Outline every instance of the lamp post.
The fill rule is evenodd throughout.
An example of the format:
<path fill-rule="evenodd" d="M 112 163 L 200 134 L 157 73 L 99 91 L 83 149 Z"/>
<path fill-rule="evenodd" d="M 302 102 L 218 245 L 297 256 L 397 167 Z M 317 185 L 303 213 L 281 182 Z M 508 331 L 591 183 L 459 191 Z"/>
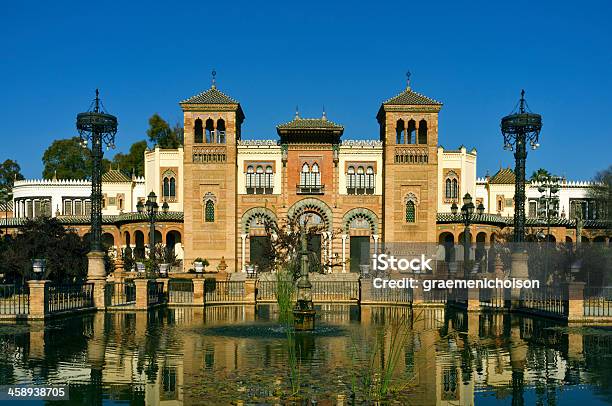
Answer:
<path fill-rule="evenodd" d="M 146 203 L 139 201 L 137 205 L 137 209 L 140 214 L 146 214 L 148 219 L 150 228 L 149 235 L 149 256 L 152 261 L 155 261 L 155 223 L 157 218 L 159 207 L 156 194 L 152 191 L 151 191 L 148 196 Z M 169 209 L 168 203 L 165 200 L 162 206 L 162 213 L 167 213 Z"/>
<path fill-rule="evenodd" d="M 550 240 L 550 221 L 552 217 L 557 217 L 559 212 L 559 198 L 558 194 L 560 189 L 559 182 L 559 178 L 555 176 L 546 176 L 539 178 L 541 183 L 538 187 L 538 192 L 540 192 L 541 196 L 538 201 L 538 212 L 537 210 L 538 217 L 545 219 L 547 226 L 547 232 L 546 241 Z"/>
<path fill-rule="evenodd" d="M 470 194 L 466 193 L 463 198 L 463 204 L 461 208 L 461 215 L 463 222 L 465 228 L 464 229 L 463 241 L 464 247 L 464 272 L 467 273 L 467 266 L 469 259 L 469 242 L 470 226 L 472 223 L 472 217 L 476 209 L 477 215 L 482 215 L 484 212 L 484 205 L 481 203 L 476 207 L 473 202 Z M 459 209 L 456 203 L 453 203 L 451 207 L 451 211 L 453 215 L 457 214 Z"/>
<path fill-rule="evenodd" d="M 88 255 L 89 260 L 88 267 L 88 280 L 104 279 L 106 275 L 104 264 L 104 256 L 101 239 L 102 231 L 102 172 L 103 144 L 114 149 L 115 136 L 117 131 L 117 117 L 104 112 L 100 101 L 98 88 L 96 90 L 96 96 L 89 111 L 78 114 L 76 124 L 84 149 L 91 142 L 92 171 L 91 180 L 92 185 L 91 202 L 91 249 Z"/>

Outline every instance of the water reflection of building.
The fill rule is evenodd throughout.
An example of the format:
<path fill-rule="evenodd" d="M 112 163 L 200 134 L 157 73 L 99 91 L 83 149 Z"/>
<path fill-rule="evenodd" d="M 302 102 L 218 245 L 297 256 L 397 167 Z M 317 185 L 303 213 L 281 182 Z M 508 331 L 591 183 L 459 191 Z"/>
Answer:
<path fill-rule="evenodd" d="M 215 399 L 227 390 L 232 401 L 248 395 L 238 389 L 252 390 L 260 377 L 268 389 L 273 386 L 275 379 L 286 379 L 286 351 L 283 331 L 279 330 L 274 311 L 259 311 L 247 306 L 218 306 L 205 308 L 177 308 L 146 312 L 101 313 L 63 320 L 47 329 L 30 326 L 10 339 L 0 336 L 5 353 L 13 360 L 9 369 L 2 370 L 2 382 L 22 381 L 55 384 L 70 382 L 78 386 L 75 392 L 92 404 L 102 391 L 87 384 L 96 381 L 108 396 L 123 400 L 128 395 L 154 405 L 201 404 L 202 399 Z M 389 324 L 394 317 L 404 318 L 409 324 L 407 339 L 400 353 L 396 374 L 409 388 L 407 398 L 414 405 L 472 405 L 484 390 L 501 398 L 522 399 L 527 388 L 534 387 L 542 394 L 566 382 L 580 383 L 583 379 L 595 379 L 601 371 L 610 374 L 603 362 L 612 352 L 612 340 L 603 336 L 595 339 L 558 328 L 556 322 L 511 314 L 469 313 L 435 308 L 416 315 L 409 307 L 400 307 L 329 305 L 322 308 L 320 333 L 295 339 L 304 367 L 304 381 L 311 375 L 321 383 L 343 392 L 347 388 L 352 364 L 350 347 L 357 344 L 364 352 L 377 350 L 376 363 L 381 366 L 390 355 L 390 336 L 376 342 L 379 327 Z M 334 380 L 320 380 L 333 371 Z"/>

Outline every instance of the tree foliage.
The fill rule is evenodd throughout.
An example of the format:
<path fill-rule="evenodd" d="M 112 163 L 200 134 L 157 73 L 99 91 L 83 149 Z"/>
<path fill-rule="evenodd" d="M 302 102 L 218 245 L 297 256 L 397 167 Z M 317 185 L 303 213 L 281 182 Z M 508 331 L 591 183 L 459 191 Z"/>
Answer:
<path fill-rule="evenodd" d="M 12 160 L 8 159 L 0 165 L 0 204 L 5 204 L 12 200 L 12 193 L 13 185 L 15 180 L 20 180 L 25 179 L 21 173 L 21 169 L 18 163 Z"/>
<path fill-rule="evenodd" d="M 42 217 L 28 220 L 19 228 L 18 233 L 11 238 L 5 236 L 0 253 L 0 267 L 8 280 L 17 281 L 23 281 L 33 278 L 32 265 L 32 259 L 46 259 L 46 268 L 44 278 L 60 282 L 70 282 L 83 279 L 87 273 L 87 259 L 86 254 L 89 249 L 88 245 L 75 233 L 65 229 L 56 218 L 49 218 Z"/>
<path fill-rule="evenodd" d="M 180 147 L 183 142 L 183 128 L 178 124 L 172 127 L 158 114 L 156 113 L 149 118 L 149 129 L 147 130 L 147 134 L 151 143 L 156 146 L 166 149 L 172 149 Z"/>
<path fill-rule="evenodd" d="M 595 186 L 590 191 L 590 197 L 597 200 L 601 208 L 599 215 L 608 220 L 612 220 L 612 164 L 609 167 L 597 173 L 594 178 Z"/>
<path fill-rule="evenodd" d="M 547 170 L 543 168 L 540 168 L 535 171 L 532 174 L 530 178 L 531 181 L 538 181 L 542 179 L 547 178 L 551 176 L 551 173 Z"/>
<path fill-rule="evenodd" d="M 56 140 L 47 148 L 43 156 L 42 161 L 44 165 L 43 174 L 43 178 L 47 179 L 51 179 L 55 176 L 59 179 L 90 179 L 92 171 L 92 161 L 89 149 L 83 146 L 79 137 L 72 137 L 74 138 Z M 110 165 L 110 160 L 103 159 L 102 167 L 103 171 L 108 169 Z"/>
<path fill-rule="evenodd" d="M 113 166 L 116 166 L 127 175 L 131 175 L 132 171 L 137 176 L 141 177 L 144 176 L 144 154 L 147 148 L 147 142 L 143 140 L 132 144 L 128 153 L 127 154 L 121 153 L 116 154 L 113 159 Z"/>

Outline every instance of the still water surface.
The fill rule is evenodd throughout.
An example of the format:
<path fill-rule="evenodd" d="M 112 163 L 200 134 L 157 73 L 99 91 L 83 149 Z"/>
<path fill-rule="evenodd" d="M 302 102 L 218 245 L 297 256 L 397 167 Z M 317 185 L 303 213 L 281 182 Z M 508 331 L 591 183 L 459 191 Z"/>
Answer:
<path fill-rule="evenodd" d="M 442 309 L 412 310 L 405 308 L 326 305 L 318 308 L 317 330 L 313 333 L 298 333 L 291 342 L 278 322 L 274 306 L 226 306 L 202 308 L 173 308 L 144 312 L 98 313 L 49 321 L 44 324 L 0 324 L 0 385 L 25 384 L 70 385 L 70 404 L 226 405 L 241 400 L 248 404 L 273 404 L 285 402 L 291 392 L 288 346 L 294 347 L 299 363 L 298 378 L 301 396 L 320 405 L 338 405 L 338 395 L 346 397 L 345 405 L 349 404 L 351 393 L 357 393 L 357 405 L 364 402 L 368 379 L 379 382 L 385 374 L 380 372 L 393 363 L 391 404 L 422 405 L 535 405 L 612 404 L 612 327 L 571 327 L 548 320 L 512 314 L 476 314 Z M 404 320 L 394 342 L 390 325 L 397 319 Z"/>

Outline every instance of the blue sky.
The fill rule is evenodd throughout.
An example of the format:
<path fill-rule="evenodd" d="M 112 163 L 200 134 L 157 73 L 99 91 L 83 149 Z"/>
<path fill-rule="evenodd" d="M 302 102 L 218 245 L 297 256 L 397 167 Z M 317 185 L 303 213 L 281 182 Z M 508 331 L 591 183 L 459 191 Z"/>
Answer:
<path fill-rule="evenodd" d="M 75 114 L 88 108 L 95 88 L 99 86 L 106 108 L 120 119 L 116 151 L 126 151 L 133 142 L 145 138 L 148 118 L 155 111 L 174 124 L 183 117 L 177 102 L 210 87 L 210 70 L 216 68 L 218 88 L 240 101 L 246 114 L 243 138 L 276 138 L 275 125 L 291 119 L 298 104 L 302 116 L 320 116 L 323 104 L 330 119 L 346 126 L 344 138 L 378 138 L 375 116 L 381 102 L 403 90 L 406 70 L 412 71 L 412 89 L 445 103 L 440 116 L 440 144 L 451 149 L 461 144 L 478 149 L 478 174 L 493 173 L 501 166 L 513 165 L 512 153 L 503 150 L 498 120 L 515 106 L 522 87 L 532 110 L 544 116 L 540 149 L 528 155 L 528 173 L 539 166 L 574 179 L 590 179 L 595 173 L 611 164 L 612 56 L 612 1 L 565 2 L 561 1 L 379 2 L 202 2 L 33 2 L 5 2 L 0 13 L 0 160 L 17 159 L 26 177 L 39 177 L 42 171 L 41 156 L 52 140 L 75 135 Z"/>

